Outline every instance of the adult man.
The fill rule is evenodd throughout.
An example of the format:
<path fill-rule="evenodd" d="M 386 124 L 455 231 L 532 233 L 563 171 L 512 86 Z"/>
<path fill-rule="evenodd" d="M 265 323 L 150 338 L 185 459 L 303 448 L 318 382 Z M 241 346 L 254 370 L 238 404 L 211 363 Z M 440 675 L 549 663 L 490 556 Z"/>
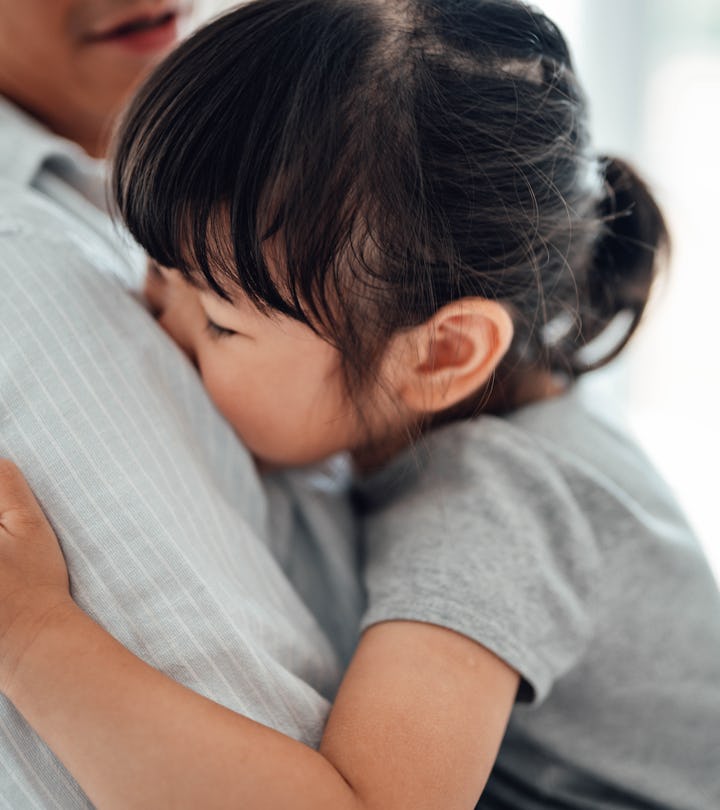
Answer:
<path fill-rule="evenodd" d="M 140 290 L 146 259 L 104 212 L 103 165 L 89 157 L 105 154 L 113 115 L 143 74 L 168 49 L 187 20 L 189 4 L 159 0 L 0 0 L 0 454 L 19 462 L 61 538 L 77 600 L 135 653 L 197 691 L 312 744 L 317 741 L 340 670 L 327 633 L 346 656 L 359 601 L 351 544 L 318 547 L 318 538 L 351 538 L 351 523 L 334 496 L 297 475 L 276 479 L 261 489 L 251 460 L 209 402 L 190 365 L 128 292 Z M 0 697 L 0 808 L 86 807 L 89 803 L 73 780 L 6 701 Z M 316 614 L 314 618 L 269 551 L 270 545 Z"/>

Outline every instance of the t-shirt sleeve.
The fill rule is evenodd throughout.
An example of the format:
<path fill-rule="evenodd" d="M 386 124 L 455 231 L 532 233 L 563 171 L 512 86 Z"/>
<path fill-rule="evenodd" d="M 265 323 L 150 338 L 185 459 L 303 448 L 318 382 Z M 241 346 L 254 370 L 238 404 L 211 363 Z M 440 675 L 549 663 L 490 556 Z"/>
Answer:
<path fill-rule="evenodd" d="M 362 628 L 387 620 L 415 620 L 443 626 L 476 640 L 511 665 L 523 678 L 518 699 L 538 703 L 546 697 L 554 682 L 571 668 L 586 648 L 592 632 L 592 603 L 598 577 L 599 558 L 594 535 L 567 481 L 532 437 L 501 419 L 484 416 L 476 421 L 443 429 L 429 438 L 422 454 L 428 459 L 388 504 L 369 508 L 365 520 L 365 578 L 369 601 Z"/>

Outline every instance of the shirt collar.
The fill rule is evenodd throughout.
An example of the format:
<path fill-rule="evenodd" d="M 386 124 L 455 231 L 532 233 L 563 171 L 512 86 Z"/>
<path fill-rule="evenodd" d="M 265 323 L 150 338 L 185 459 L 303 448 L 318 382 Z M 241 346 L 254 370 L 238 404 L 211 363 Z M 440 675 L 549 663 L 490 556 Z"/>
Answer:
<path fill-rule="evenodd" d="M 74 164 L 87 169 L 88 165 L 97 163 L 76 144 L 51 132 L 36 120 L 0 95 L 0 178 L 25 186 L 32 185 L 38 174 L 49 159 L 56 158 L 68 160 Z"/>

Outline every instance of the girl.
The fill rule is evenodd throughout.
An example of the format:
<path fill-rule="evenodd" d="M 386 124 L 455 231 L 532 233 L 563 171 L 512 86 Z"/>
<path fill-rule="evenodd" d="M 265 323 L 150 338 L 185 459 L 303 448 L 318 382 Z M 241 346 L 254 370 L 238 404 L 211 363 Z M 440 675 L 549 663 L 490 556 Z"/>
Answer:
<path fill-rule="evenodd" d="M 149 295 L 160 322 L 189 356 L 218 406 L 264 467 L 308 465 L 343 450 L 351 452 L 367 521 L 366 574 L 369 603 L 361 637 L 317 752 L 188 691 L 132 656 L 73 605 L 57 541 L 18 471 L 5 461 L 0 482 L 0 686 L 101 807 L 317 808 L 362 810 L 491 808 L 712 808 L 720 803 L 720 610 L 717 588 L 671 498 L 638 451 L 583 409 L 571 390 L 575 378 L 615 357 L 638 326 L 667 236 L 662 218 L 646 187 L 624 163 L 591 153 L 582 98 L 563 37 L 545 16 L 513 0 L 257 0 L 218 20 L 180 47 L 153 75 L 131 107 L 118 139 L 113 188 L 122 214 L 137 239 L 161 267 L 149 280 Z"/>

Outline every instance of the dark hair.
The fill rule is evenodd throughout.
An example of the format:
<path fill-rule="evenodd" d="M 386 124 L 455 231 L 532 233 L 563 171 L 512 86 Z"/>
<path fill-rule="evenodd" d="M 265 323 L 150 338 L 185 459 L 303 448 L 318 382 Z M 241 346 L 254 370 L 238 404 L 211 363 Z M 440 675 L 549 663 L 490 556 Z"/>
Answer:
<path fill-rule="evenodd" d="M 657 267 L 656 252 L 668 240 L 663 218 L 645 185 L 625 162 L 596 156 L 590 151 L 585 105 L 564 38 L 548 17 L 514 0 L 256 0 L 218 19 L 187 40 L 156 69 L 132 103 L 117 138 L 112 192 L 133 235 L 160 264 L 174 267 L 226 296 L 239 287 L 258 304 L 305 322 L 342 349 L 349 386 L 366 381 L 393 332 L 425 321 L 447 302 L 471 295 L 507 303 L 517 331 L 498 380 L 511 392 L 513 380 L 529 370 L 546 370 L 573 378 L 612 359 L 625 344 L 641 319 Z M 590 360 L 585 348 L 623 311 L 630 320 L 613 347 Z"/>

